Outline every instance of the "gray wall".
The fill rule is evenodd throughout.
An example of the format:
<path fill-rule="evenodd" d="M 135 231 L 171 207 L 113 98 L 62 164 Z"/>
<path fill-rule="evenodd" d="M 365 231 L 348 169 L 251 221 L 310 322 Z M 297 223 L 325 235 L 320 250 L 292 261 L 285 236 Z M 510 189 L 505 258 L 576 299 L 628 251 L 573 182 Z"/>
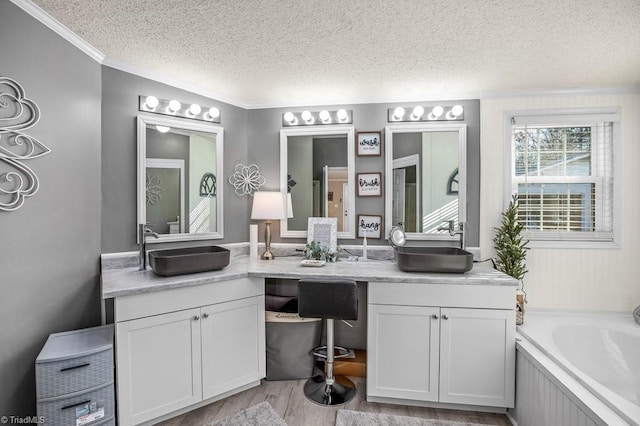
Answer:
<path fill-rule="evenodd" d="M 307 109 L 311 110 L 347 108 L 353 111 L 353 125 L 357 132 L 380 131 L 384 139 L 384 128 L 387 124 L 387 109 L 399 106 L 411 107 L 419 103 L 406 103 L 336 105 L 332 106 L 310 106 L 294 108 L 277 108 L 248 110 L 248 130 L 247 128 L 249 157 L 256 161 L 267 180 L 264 190 L 279 190 L 279 132 L 282 128 L 282 114 L 287 111 L 299 112 Z M 467 221 L 468 225 L 467 246 L 479 246 L 480 186 L 480 100 L 454 100 L 444 102 L 420 102 L 423 106 L 443 104 L 449 105 L 460 104 L 464 107 L 465 124 L 467 124 L 467 151 L 468 185 L 467 206 L 468 210 Z M 356 197 L 355 214 L 384 215 L 384 196 L 382 197 Z M 383 142 L 383 155 L 379 156 L 360 157 L 356 156 L 356 173 L 384 172 L 384 141 Z M 272 223 L 272 242 L 306 242 L 301 239 L 280 239 L 279 223 Z M 339 241 L 343 244 L 361 244 L 361 239 Z M 384 239 L 377 240 L 369 239 L 367 244 L 387 244 Z"/>
<path fill-rule="evenodd" d="M 102 205 L 103 209 L 102 224 L 102 252 L 108 253 L 136 250 L 136 224 L 137 220 L 136 203 L 136 178 L 137 162 L 136 119 L 138 112 L 138 95 L 152 95 L 166 99 L 177 99 L 183 102 L 219 107 L 221 111 L 221 125 L 224 129 L 224 170 L 216 173 L 221 177 L 217 188 L 224 188 L 224 240 L 216 240 L 216 243 L 248 241 L 249 237 L 248 222 L 249 205 L 247 197 L 237 197 L 230 184 L 226 180 L 236 163 L 247 163 L 247 111 L 243 109 L 201 96 L 164 84 L 108 67 L 103 67 L 102 92 Z"/>
<path fill-rule="evenodd" d="M 20 209 L 12 212 L 0 212 L 0 415 L 35 415 L 35 387 L 34 362 L 49 333 L 97 325 L 100 317 L 99 287 L 100 224 L 101 220 L 100 188 L 101 69 L 100 65 L 8 1 L 0 1 L 0 51 L 2 55 L 0 75 L 15 79 L 24 87 L 27 97 L 35 101 L 41 109 L 41 121 L 26 133 L 41 141 L 51 149 L 49 155 L 26 161 L 40 179 L 40 190 L 32 197 L 28 198 Z"/>
<path fill-rule="evenodd" d="M 257 163 L 266 179 L 264 190 L 279 190 L 279 133 L 283 109 L 245 110 L 138 76 L 100 65 L 8 1 L 0 1 L 0 50 L 3 56 L 1 75 L 17 79 L 41 108 L 43 118 L 28 133 L 45 143 L 52 151 L 49 155 L 28 161 L 41 180 L 40 191 L 15 212 L 0 212 L 0 414 L 27 415 L 35 413 L 34 361 L 49 334 L 99 324 L 99 254 L 136 250 L 136 120 L 139 95 L 153 94 L 159 97 L 220 107 L 225 131 L 224 150 L 224 170 L 218 172 L 224 192 L 225 238 L 218 243 L 247 241 L 251 197 L 237 197 L 226 180 L 237 163 Z M 479 202 L 479 100 L 455 101 L 464 105 L 468 134 L 469 200 L 469 245 L 476 245 L 478 240 Z M 359 131 L 384 130 L 388 109 L 396 104 L 335 105 L 353 110 L 355 128 Z M 384 197 L 356 198 L 356 214 L 384 214 Z M 356 157 L 356 173 L 384 171 L 384 156 L 376 157 Z M 274 240 L 279 242 L 279 223 L 274 223 Z M 371 245 L 385 242 L 369 240 Z"/>

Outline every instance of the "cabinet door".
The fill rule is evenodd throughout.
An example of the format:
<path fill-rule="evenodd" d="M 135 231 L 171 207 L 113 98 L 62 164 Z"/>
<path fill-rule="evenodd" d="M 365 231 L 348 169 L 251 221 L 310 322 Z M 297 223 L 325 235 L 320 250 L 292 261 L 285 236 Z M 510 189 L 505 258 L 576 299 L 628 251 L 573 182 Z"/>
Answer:
<path fill-rule="evenodd" d="M 260 379 L 266 377 L 265 348 L 265 325 L 264 296 L 259 296 L 208 306 L 202 308 L 202 322 L 201 326 L 202 342 L 202 359 L 203 399 L 207 399 Z"/>
<path fill-rule="evenodd" d="M 498 310 L 447 308 L 441 309 L 440 402 L 468 404 L 499 407 L 513 407 L 514 389 L 515 349 L 515 312 L 511 310 Z"/>
<path fill-rule="evenodd" d="M 199 319 L 200 309 L 191 309 L 151 317 L 116 323 L 117 343 L 118 410 L 120 426 L 136 424 L 158 417 L 202 400 L 201 377 L 200 323 Z"/>
<path fill-rule="evenodd" d="M 438 401 L 439 329 L 439 308 L 429 307 L 382 305 L 368 304 L 368 337 L 367 396 L 388 397 L 427 401 Z"/>

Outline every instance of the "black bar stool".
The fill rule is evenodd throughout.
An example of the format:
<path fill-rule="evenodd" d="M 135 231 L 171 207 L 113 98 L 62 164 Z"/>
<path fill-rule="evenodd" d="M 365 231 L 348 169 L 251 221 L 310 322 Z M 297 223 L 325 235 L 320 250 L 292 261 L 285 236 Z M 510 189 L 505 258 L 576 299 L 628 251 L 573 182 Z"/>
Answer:
<path fill-rule="evenodd" d="M 326 352 L 327 364 L 326 375 L 319 375 L 311 378 L 305 383 L 304 390 L 305 396 L 311 401 L 318 404 L 331 406 L 345 404 L 356 396 L 356 388 L 353 382 L 347 378 L 342 376 L 334 377 L 334 358 L 344 357 L 346 353 L 335 356 L 333 320 L 358 320 L 358 308 L 357 285 L 355 281 L 349 280 L 338 280 L 334 281 L 303 279 L 298 282 L 298 313 L 302 317 L 322 318 L 326 320 Z M 313 349 L 315 355 L 324 356 L 323 354 L 318 353 L 320 348 Z M 346 352 L 344 348 L 340 349 Z"/>

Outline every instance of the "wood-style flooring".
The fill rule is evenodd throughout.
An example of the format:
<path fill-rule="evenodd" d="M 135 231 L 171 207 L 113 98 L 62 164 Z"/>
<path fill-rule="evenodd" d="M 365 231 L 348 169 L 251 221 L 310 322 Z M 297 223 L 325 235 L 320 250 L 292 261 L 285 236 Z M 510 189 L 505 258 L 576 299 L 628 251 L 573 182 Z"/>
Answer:
<path fill-rule="evenodd" d="M 365 401 L 365 378 L 352 378 L 357 387 L 357 396 L 348 404 L 338 407 L 325 407 L 317 405 L 307 400 L 303 393 L 303 387 L 306 380 L 274 381 L 262 381 L 261 385 L 242 392 L 159 424 L 163 426 L 197 426 L 206 424 L 223 418 L 266 400 L 270 403 L 276 412 L 284 419 L 288 426 L 334 426 L 337 410 L 341 408 L 358 411 L 382 413 L 431 419 L 461 421 L 492 425 L 511 425 L 506 415 L 487 413 L 394 405 L 388 404 L 372 403 Z"/>

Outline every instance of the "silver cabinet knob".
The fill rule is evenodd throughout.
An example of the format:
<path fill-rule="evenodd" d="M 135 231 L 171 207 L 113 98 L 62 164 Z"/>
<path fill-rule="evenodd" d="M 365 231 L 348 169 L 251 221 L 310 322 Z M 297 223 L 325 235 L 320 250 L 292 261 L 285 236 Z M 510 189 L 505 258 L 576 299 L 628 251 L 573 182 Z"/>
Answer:
<path fill-rule="evenodd" d="M 199 315 L 195 315 L 193 318 L 194 321 L 198 321 L 200 318 L 200 316 Z"/>
<path fill-rule="evenodd" d="M 209 317 L 209 313 L 204 313 L 203 315 L 203 319 L 204 317 L 205 319 Z"/>
<path fill-rule="evenodd" d="M 437 314 L 433 314 L 432 317 L 432 318 L 436 320 L 440 318 L 439 317 Z"/>
<path fill-rule="evenodd" d="M 443 315 L 443 319 L 446 320 L 450 319 L 449 318 L 448 315 Z"/>

